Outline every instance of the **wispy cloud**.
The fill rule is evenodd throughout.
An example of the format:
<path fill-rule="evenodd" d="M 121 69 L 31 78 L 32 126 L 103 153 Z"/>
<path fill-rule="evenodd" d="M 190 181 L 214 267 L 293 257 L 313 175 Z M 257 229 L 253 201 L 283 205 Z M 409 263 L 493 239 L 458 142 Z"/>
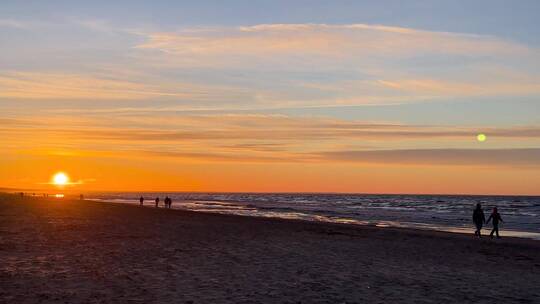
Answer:
<path fill-rule="evenodd" d="M 187 83 L 166 83 L 156 84 L 119 79 L 98 77 L 93 75 L 60 73 L 8 72 L 2 72 L 0 76 L 0 97 L 19 99 L 49 99 L 56 100 L 60 99 L 81 100 L 127 100 L 161 98 L 174 98 L 178 100 L 188 99 L 193 101 L 210 100 L 226 101 L 235 98 L 245 97 L 241 89 L 228 88 L 217 86 L 203 86 Z"/>
<path fill-rule="evenodd" d="M 87 178 L 85 179 L 78 179 L 80 180 L 66 182 L 62 187 L 71 187 L 78 186 L 94 182 L 97 180 L 94 178 Z M 39 185 L 57 185 L 53 182 L 55 181 L 47 181 L 49 182 L 44 182 L 36 183 Z"/>
<path fill-rule="evenodd" d="M 19 29 L 26 29 L 29 27 L 28 24 L 17 20 L 11 19 L 0 19 L 0 27 L 9 27 Z"/>
<path fill-rule="evenodd" d="M 43 33 L 43 37 L 56 41 L 55 46 L 70 59 L 70 69 L 59 68 L 67 63 L 61 57 L 43 51 L 32 55 L 30 59 L 50 54 L 41 61 L 55 67 L 50 69 L 12 69 L 0 74 L 0 97 L 18 99 L 145 100 L 149 102 L 148 111 L 157 111 L 206 109 L 215 110 L 235 110 L 319 107 L 351 105 L 386 105 L 433 101 L 455 97 L 472 98 L 490 96 L 540 96 L 539 51 L 533 47 L 491 36 L 429 31 L 410 28 L 363 24 L 263 24 L 247 26 L 181 28 L 172 32 L 149 27 L 136 30 L 118 27 L 106 20 L 71 18 Z M 78 29 L 71 35 L 76 39 L 81 38 L 81 31 L 90 31 L 84 52 L 68 43 L 62 44 L 63 31 L 70 26 Z M 15 20 L 4 20 L 5 25 L 26 27 L 25 23 Z M 101 56 L 103 52 L 114 55 L 115 60 L 108 60 Z M 159 103 L 164 100 L 172 102 L 165 105 Z M 13 52 L 12 57 L 17 58 L 19 52 Z M 523 59 L 531 64 L 522 65 Z M 126 111 L 130 107 L 118 106 Z M 17 45 L 16 39 L 10 46 Z M 16 66 L 24 66 L 22 61 Z"/>
<path fill-rule="evenodd" d="M 418 164 L 458 164 L 501 165 L 507 163 L 516 165 L 531 164 L 538 160 L 535 155 L 540 139 L 540 128 L 534 126 L 512 127 L 481 127 L 409 125 L 401 124 L 352 121 L 312 117 L 301 118 L 278 115 L 239 115 L 224 114 L 220 115 L 154 115 L 149 117 L 137 116 L 92 116 L 73 119 L 61 118 L 30 118 L 12 121 L 0 128 L 0 138 L 12 144 L 13 151 L 34 151 L 39 154 L 60 154 L 64 151 L 76 151 L 68 155 L 92 155 L 102 157 L 144 157 L 150 155 L 156 158 L 181 159 L 214 162 L 348 162 Z M 499 144 L 486 149 L 474 144 L 478 130 L 488 134 L 489 140 L 497 140 Z M 502 147 L 516 139 L 529 144 L 518 148 L 528 148 L 527 152 L 509 152 Z M 502 150 L 496 153 L 491 151 Z"/>
<path fill-rule="evenodd" d="M 337 151 L 320 153 L 319 157 L 323 160 L 341 161 L 371 164 L 383 164 L 430 165 L 428 166 L 439 165 L 486 166 L 511 166 L 531 167 L 538 168 L 540 165 L 540 149 L 536 148 L 530 148 L 528 149 L 429 149 L 389 150 L 359 151 Z"/>
<path fill-rule="evenodd" d="M 160 50 L 164 52 L 185 55 L 189 54 L 201 56 L 212 54 L 239 54 L 257 56 L 301 53 L 303 55 L 324 55 L 346 57 L 359 57 L 369 55 L 413 56 L 422 53 L 437 53 L 470 55 L 475 54 L 526 54 L 532 51 L 526 47 L 515 43 L 502 40 L 495 37 L 455 33 L 423 31 L 407 28 L 362 24 L 333 25 L 321 24 L 260 24 L 262 25 L 222 28 L 201 32 L 173 32 L 149 33 L 147 42 L 136 46 L 139 48 Z"/>
<path fill-rule="evenodd" d="M 490 127 L 414 125 L 343 120 L 320 117 L 294 117 L 282 115 L 242 114 L 180 115 L 155 114 L 149 117 L 141 116 L 115 116 L 79 117 L 75 120 L 69 117 L 56 119 L 44 118 L 6 119 L 6 123 L 0 130 L 6 132 L 49 132 L 61 135 L 72 135 L 79 139 L 90 138 L 121 140 L 160 140 L 165 141 L 191 139 L 210 139 L 285 140 L 289 139 L 296 140 L 350 139 L 385 139 L 454 138 L 472 138 L 480 131 L 496 138 L 540 138 L 540 128 L 536 126 Z"/>
<path fill-rule="evenodd" d="M 350 104 L 394 104 L 442 98 L 458 97 L 536 95 L 540 94 L 540 75 L 519 65 L 519 58 L 528 58 L 532 62 L 540 60 L 539 50 L 514 42 L 490 36 L 456 33 L 427 31 L 408 28 L 361 24 L 330 25 L 326 24 L 261 24 L 252 26 L 212 28 L 205 31 L 156 32 L 147 34 L 147 41 L 139 44 L 136 49 L 161 51 L 161 61 L 151 60 L 147 62 L 162 66 L 222 68 L 293 71 L 325 71 L 332 74 L 334 70 L 350 71 L 360 79 L 314 81 L 308 80 L 300 83 L 303 90 L 293 86 L 299 82 L 295 79 L 287 85 L 288 94 L 280 96 L 259 92 L 267 104 L 278 104 L 283 107 Z M 433 68 L 431 62 L 437 63 Z M 423 69 L 418 69 L 420 63 Z"/>
<path fill-rule="evenodd" d="M 498 79 L 482 80 L 474 82 L 462 82 L 431 79 L 409 79 L 387 80 L 379 80 L 378 83 L 385 87 L 404 93 L 413 93 L 426 96 L 435 97 L 452 97 L 467 96 L 471 97 L 478 96 L 494 96 L 498 95 L 511 96 L 515 96 L 536 94 L 540 94 L 540 78 L 529 78 L 522 81 L 510 81 L 506 76 L 505 79 Z"/>

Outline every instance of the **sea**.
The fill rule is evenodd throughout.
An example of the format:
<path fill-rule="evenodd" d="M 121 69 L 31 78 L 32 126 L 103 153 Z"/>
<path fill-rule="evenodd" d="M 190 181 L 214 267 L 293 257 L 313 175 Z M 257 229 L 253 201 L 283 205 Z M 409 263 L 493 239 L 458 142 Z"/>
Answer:
<path fill-rule="evenodd" d="M 481 203 L 487 218 L 493 207 L 497 207 L 504 221 L 500 227 L 501 236 L 513 236 L 540 240 L 540 196 L 482 196 L 460 195 L 390 195 L 291 193 L 188 193 L 184 192 L 156 193 L 111 192 L 86 194 L 86 199 L 113 203 L 138 205 L 140 196 L 145 197 L 144 206 L 155 208 L 154 198 L 160 197 L 159 207 L 163 209 L 163 200 L 167 196 L 173 200 L 172 208 L 177 209 L 246 216 L 267 217 L 351 224 L 352 225 L 371 225 L 381 227 L 400 227 L 466 233 L 473 233 L 472 213 L 477 203 Z M 491 225 L 485 225 L 483 233 L 488 235 Z"/>

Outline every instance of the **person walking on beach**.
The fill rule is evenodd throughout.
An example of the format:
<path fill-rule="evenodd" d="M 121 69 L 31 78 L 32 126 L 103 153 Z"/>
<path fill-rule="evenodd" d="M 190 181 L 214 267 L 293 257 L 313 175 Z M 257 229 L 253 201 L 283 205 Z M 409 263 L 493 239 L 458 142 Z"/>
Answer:
<path fill-rule="evenodd" d="M 481 237 L 481 230 L 484 223 L 486 222 L 484 213 L 481 207 L 481 205 L 479 202 L 476 206 L 476 208 L 473 213 L 473 221 L 476 227 L 475 235 L 479 237 Z"/>
<path fill-rule="evenodd" d="M 166 208 L 170 209 L 171 208 L 172 200 L 172 199 L 167 196 L 165 199 L 165 204 Z"/>
<path fill-rule="evenodd" d="M 497 207 L 494 207 L 493 210 L 492 214 L 489 217 L 487 221 L 488 224 L 491 221 L 489 220 L 493 220 L 493 228 L 490 234 L 490 237 L 493 238 L 493 234 L 496 233 L 496 237 L 499 238 L 500 238 L 499 233 L 499 221 L 502 222 L 504 222 L 501 217 L 497 210 Z"/>
<path fill-rule="evenodd" d="M 155 207 L 158 208 L 159 202 L 160 201 L 159 197 L 156 197 L 155 202 Z"/>
<path fill-rule="evenodd" d="M 141 196 L 139 200 L 140 204 L 140 206 L 143 206 L 144 200 L 143 196 Z"/>

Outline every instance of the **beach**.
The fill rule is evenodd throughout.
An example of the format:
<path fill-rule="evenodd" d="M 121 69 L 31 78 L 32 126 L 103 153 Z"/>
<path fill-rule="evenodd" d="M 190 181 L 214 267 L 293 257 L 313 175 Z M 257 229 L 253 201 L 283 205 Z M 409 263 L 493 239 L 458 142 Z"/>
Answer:
<path fill-rule="evenodd" d="M 239 216 L 65 199 L 23 198 L 6 194 L 0 196 L 0 303 L 495 303 L 540 303 L 540 241 L 519 238 L 478 239 L 471 235 L 418 230 Z"/>

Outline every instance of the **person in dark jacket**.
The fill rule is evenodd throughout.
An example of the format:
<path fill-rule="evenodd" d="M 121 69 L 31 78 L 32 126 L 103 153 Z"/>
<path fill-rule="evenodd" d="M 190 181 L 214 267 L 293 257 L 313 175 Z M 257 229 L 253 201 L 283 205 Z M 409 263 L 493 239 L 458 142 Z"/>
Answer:
<path fill-rule="evenodd" d="M 481 237 L 481 230 L 484 223 L 486 222 L 484 213 L 480 203 L 478 203 L 473 213 L 473 221 L 476 227 L 475 235 L 479 237 Z"/>
<path fill-rule="evenodd" d="M 160 201 L 159 197 L 156 197 L 155 202 L 155 207 L 157 208 L 159 205 L 159 201 Z"/>
<path fill-rule="evenodd" d="M 504 222 L 501 217 L 497 210 L 497 207 L 494 207 L 493 210 L 492 214 L 489 217 L 487 221 L 488 224 L 491 221 L 489 220 L 493 220 L 493 228 L 490 234 L 490 237 L 493 238 L 493 234 L 496 233 L 496 237 L 499 238 L 500 238 L 499 233 L 499 222 Z"/>
<path fill-rule="evenodd" d="M 140 204 L 140 206 L 143 206 L 144 200 L 143 196 L 141 196 L 139 200 Z"/>

